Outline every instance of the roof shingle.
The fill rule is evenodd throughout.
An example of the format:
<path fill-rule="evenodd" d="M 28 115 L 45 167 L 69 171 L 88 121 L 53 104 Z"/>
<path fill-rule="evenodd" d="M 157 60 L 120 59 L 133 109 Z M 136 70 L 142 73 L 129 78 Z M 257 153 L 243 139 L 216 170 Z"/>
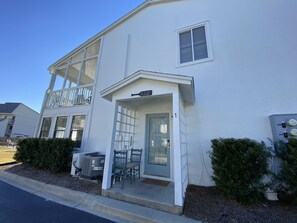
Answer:
<path fill-rule="evenodd" d="M 6 103 L 4 104 L 0 104 L 0 113 L 3 113 L 8 114 L 13 112 L 21 103 Z"/>

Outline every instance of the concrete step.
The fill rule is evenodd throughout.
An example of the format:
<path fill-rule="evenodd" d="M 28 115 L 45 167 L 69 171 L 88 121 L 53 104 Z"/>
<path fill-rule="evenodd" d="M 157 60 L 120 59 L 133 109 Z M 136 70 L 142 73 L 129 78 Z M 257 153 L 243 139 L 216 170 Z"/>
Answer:
<path fill-rule="evenodd" d="M 118 200 L 146 207 L 165 212 L 172 214 L 179 215 L 183 214 L 182 213 L 182 207 L 176 206 L 172 204 L 168 204 L 153 200 L 145 199 L 135 196 L 111 190 L 102 190 L 102 196 L 103 196 Z"/>

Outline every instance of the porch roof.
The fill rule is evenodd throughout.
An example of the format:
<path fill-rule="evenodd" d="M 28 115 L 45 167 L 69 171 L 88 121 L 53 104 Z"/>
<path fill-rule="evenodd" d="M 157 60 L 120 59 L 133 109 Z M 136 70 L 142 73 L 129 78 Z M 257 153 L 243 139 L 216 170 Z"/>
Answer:
<path fill-rule="evenodd" d="M 171 74 L 163 73 L 148 71 L 140 70 L 133 74 L 110 86 L 106 88 L 100 92 L 101 96 L 107 100 L 112 101 L 113 94 L 120 90 L 142 79 L 154 80 L 164 82 L 178 84 L 179 86 L 180 92 L 182 97 L 184 101 L 188 103 L 193 104 L 195 100 L 194 85 L 194 78 L 190 76 Z"/>

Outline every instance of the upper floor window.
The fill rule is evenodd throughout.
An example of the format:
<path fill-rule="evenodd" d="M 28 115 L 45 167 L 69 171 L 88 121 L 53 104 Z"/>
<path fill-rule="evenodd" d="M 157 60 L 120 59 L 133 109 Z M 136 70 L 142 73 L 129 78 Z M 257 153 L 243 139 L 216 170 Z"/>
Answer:
<path fill-rule="evenodd" d="M 211 59 L 211 57 L 209 47 L 210 43 L 207 37 L 207 23 L 204 23 L 179 32 L 179 64 L 183 64 L 196 61 L 204 61 L 207 59 Z"/>

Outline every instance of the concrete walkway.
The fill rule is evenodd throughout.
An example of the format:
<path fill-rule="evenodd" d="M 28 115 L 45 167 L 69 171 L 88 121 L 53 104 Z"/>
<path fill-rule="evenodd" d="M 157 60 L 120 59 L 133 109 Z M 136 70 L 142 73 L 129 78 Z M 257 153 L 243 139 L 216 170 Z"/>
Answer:
<path fill-rule="evenodd" d="M 199 222 L 192 219 L 148 208 L 116 200 L 101 196 L 80 192 L 58 186 L 48 184 L 9 173 L 4 171 L 0 171 L 0 180 L 14 186 L 49 200 L 71 207 L 91 213 L 111 220 L 117 222 L 128 223 L 126 222 L 149 223 L 195 223 Z"/>

